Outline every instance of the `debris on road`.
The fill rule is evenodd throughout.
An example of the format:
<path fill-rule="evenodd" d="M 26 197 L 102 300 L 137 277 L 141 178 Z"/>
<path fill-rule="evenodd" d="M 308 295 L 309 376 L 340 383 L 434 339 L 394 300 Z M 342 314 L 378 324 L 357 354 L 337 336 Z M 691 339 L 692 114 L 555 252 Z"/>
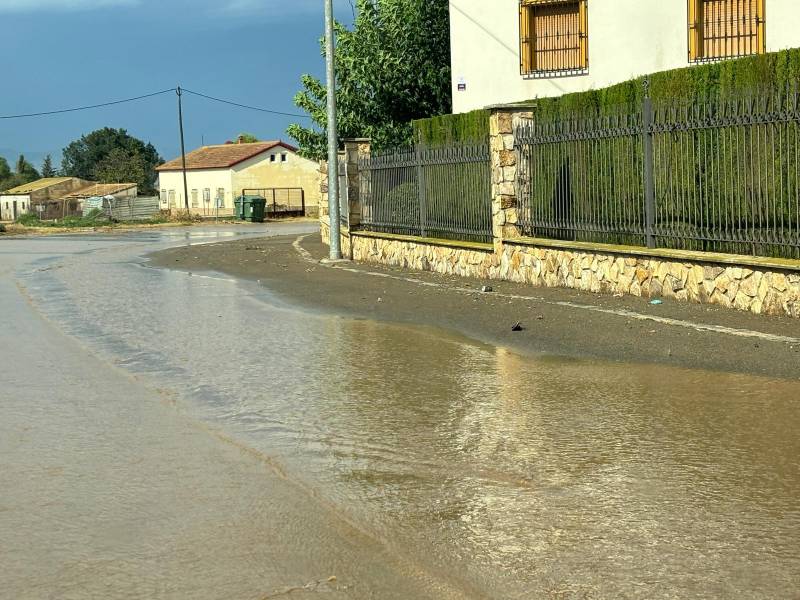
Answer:
<path fill-rule="evenodd" d="M 663 303 L 663 301 L 659 299 L 655 299 L 650 302 L 651 305 L 662 305 Z"/>
<path fill-rule="evenodd" d="M 493 288 L 490 286 L 484 285 L 481 289 L 482 292 L 484 293 L 488 293 L 493 292 Z"/>
<path fill-rule="evenodd" d="M 514 332 L 518 332 L 523 331 L 524 328 L 523 327 L 521 323 L 522 322 L 518 322 L 514 325 L 513 325 L 511 330 Z"/>

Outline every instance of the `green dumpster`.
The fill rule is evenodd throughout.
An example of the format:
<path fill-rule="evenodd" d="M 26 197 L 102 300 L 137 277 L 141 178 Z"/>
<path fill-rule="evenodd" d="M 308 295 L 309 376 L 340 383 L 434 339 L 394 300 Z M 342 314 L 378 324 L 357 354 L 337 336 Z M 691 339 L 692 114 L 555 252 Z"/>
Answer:
<path fill-rule="evenodd" d="M 264 222 L 265 218 L 266 204 L 266 199 L 260 196 L 254 195 L 242 195 L 235 199 L 235 217 L 241 220 L 260 223 Z"/>

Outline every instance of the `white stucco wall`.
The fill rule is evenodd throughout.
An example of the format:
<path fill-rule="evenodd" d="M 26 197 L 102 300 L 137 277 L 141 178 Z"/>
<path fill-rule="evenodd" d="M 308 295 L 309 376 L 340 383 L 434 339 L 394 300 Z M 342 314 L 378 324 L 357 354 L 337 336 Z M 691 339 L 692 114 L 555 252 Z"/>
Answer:
<path fill-rule="evenodd" d="M 30 207 L 30 195 L 0 195 L 0 220 L 7 221 L 12 221 L 14 218 L 14 202 L 17 201 L 17 217 L 28 212 Z"/>
<path fill-rule="evenodd" d="M 203 213 L 214 214 L 216 206 L 215 201 L 218 189 L 224 189 L 224 212 L 232 212 L 233 202 L 236 194 L 232 184 L 232 169 L 210 169 L 209 170 L 187 171 L 187 179 L 189 194 L 189 202 L 191 210 Z M 182 172 L 178 171 L 159 172 L 158 192 L 174 190 L 175 194 L 175 208 L 184 209 L 184 188 Z M 211 202 L 205 203 L 203 199 L 203 192 L 206 188 L 211 190 Z M 194 189 L 198 190 L 198 207 L 192 207 L 192 193 Z M 161 205 L 162 209 L 168 208 L 167 195 L 163 195 Z"/>
<path fill-rule="evenodd" d="M 547 78 L 525 78 L 519 74 L 519 25 L 518 0 L 450 0 L 453 79 L 452 83 L 454 112 L 464 112 L 496 104 L 517 102 L 604 87 L 649 73 L 688 66 L 687 0 L 588 0 L 589 62 L 588 74 Z M 768 51 L 800 46 L 800 0 L 766 0 L 766 38 Z M 466 83 L 467 91 L 458 91 L 459 82 Z"/>

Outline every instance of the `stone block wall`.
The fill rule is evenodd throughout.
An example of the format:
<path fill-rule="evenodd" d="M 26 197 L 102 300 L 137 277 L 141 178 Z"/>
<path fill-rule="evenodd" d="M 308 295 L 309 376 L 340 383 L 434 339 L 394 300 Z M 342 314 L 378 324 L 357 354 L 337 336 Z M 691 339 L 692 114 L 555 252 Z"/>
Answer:
<path fill-rule="evenodd" d="M 402 240 L 366 237 L 355 234 L 352 238 L 352 258 L 357 261 L 438 273 L 443 274 L 484 279 L 497 278 L 500 268 L 500 256 L 494 252 L 440 245 L 410 242 Z"/>
<path fill-rule="evenodd" d="M 800 272 L 783 271 L 766 267 L 749 267 L 702 261 L 681 260 L 667 257 L 639 256 L 631 254 L 585 251 L 512 244 L 506 244 L 503 250 L 499 275 L 501 279 L 543 287 L 563 287 L 607 294 L 623 294 L 649 298 L 669 298 L 681 301 L 710 304 L 761 314 L 800 316 Z"/>
<path fill-rule="evenodd" d="M 800 273 L 754 266 L 746 267 L 720 263 L 691 261 L 611 252 L 597 252 L 537 246 L 526 243 L 506 243 L 500 252 L 405 240 L 384 237 L 364 236 L 354 233 L 348 240 L 348 254 L 357 261 L 487 280 L 503 280 L 541 287 L 563 287 L 604 294 L 624 294 L 648 298 L 664 298 L 710 304 L 762 314 L 800 316 Z"/>

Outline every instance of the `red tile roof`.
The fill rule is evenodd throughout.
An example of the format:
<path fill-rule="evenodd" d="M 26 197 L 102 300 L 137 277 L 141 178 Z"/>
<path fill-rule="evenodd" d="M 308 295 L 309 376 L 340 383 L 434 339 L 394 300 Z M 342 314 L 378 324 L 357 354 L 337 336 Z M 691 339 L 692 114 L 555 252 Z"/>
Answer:
<path fill-rule="evenodd" d="M 205 146 L 186 154 L 186 170 L 224 169 L 232 167 L 258 155 L 279 146 L 283 147 L 293 152 L 298 150 L 294 147 L 282 141 L 270 141 L 266 142 Z M 158 167 L 156 171 L 173 171 L 182 169 L 182 161 L 179 157 Z"/>

